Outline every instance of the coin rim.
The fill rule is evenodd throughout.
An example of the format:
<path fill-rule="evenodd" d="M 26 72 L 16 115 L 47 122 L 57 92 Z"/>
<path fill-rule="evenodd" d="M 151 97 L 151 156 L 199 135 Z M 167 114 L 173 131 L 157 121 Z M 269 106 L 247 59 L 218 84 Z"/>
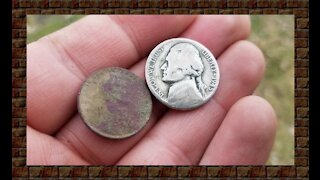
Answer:
<path fill-rule="evenodd" d="M 162 42 L 155 47 L 153 49 L 150 53 L 147 59 L 145 67 L 145 76 L 147 84 L 148 87 L 152 94 L 161 102 L 168 107 L 172 109 L 179 110 L 189 110 L 197 108 L 207 103 L 213 96 L 216 92 L 218 88 L 220 80 L 220 72 L 217 60 L 216 58 L 210 50 L 205 46 L 199 42 L 188 38 L 170 38 L 172 39 L 168 39 Z M 181 108 L 173 106 L 161 99 L 154 91 L 151 85 L 150 78 L 148 71 L 149 63 L 152 57 L 159 48 L 165 44 L 166 44 L 172 41 L 179 41 L 188 42 L 195 45 L 199 46 L 207 51 L 209 55 L 210 55 L 215 59 L 213 59 L 216 66 L 217 71 L 217 75 L 216 77 L 217 81 L 216 86 L 213 91 L 206 99 L 206 100 L 199 104 L 195 106 L 188 108 Z"/>
<path fill-rule="evenodd" d="M 90 74 L 82 84 L 79 91 L 78 90 L 77 104 L 78 112 L 80 115 L 80 117 L 86 126 L 91 130 L 100 136 L 112 139 L 123 139 L 131 137 L 135 135 L 141 131 L 147 125 L 150 120 L 151 115 L 153 107 L 152 102 L 152 97 L 147 87 L 146 89 L 148 92 L 147 98 L 150 100 L 150 111 L 149 111 L 147 116 L 145 117 L 148 117 L 143 126 L 135 131 L 129 134 L 127 134 L 124 136 L 122 136 L 112 135 L 100 132 L 97 128 L 91 127 L 87 122 L 83 116 L 82 113 L 80 105 L 80 100 L 81 92 L 85 83 L 90 79 L 96 74 L 101 71 L 103 71 L 111 69 L 120 69 L 120 70 L 128 72 L 135 76 L 138 80 L 140 80 L 144 82 L 141 78 L 132 72 L 124 68 L 118 67 L 106 67 L 98 69 Z"/>

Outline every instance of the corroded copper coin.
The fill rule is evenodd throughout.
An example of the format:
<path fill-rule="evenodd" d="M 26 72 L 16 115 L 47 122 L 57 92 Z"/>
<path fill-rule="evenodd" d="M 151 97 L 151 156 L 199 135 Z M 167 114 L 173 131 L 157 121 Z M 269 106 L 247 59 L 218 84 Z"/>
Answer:
<path fill-rule="evenodd" d="M 147 123 L 151 114 L 152 104 L 151 96 L 145 83 L 145 81 L 126 69 L 115 67 L 111 67 L 96 71 L 84 82 L 81 88 L 78 99 L 78 110 L 86 125 L 92 130 L 102 136 L 115 139 L 120 139 L 132 136 L 141 130 Z"/>

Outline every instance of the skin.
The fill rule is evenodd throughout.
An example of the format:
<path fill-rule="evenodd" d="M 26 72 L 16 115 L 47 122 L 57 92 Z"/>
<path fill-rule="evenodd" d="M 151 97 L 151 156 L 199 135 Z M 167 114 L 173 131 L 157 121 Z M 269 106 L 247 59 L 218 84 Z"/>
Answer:
<path fill-rule="evenodd" d="M 262 165 L 267 161 L 274 140 L 276 129 L 276 116 L 273 109 L 267 101 L 252 94 L 262 78 L 265 67 L 264 57 L 260 50 L 253 44 L 246 40 L 250 33 L 250 21 L 248 16 L 93 16 L 89 16 L 65 28 L 28 45 L 27 50 L 27 89 L 27 165 L 77 165 L 98 164 L 121 165 L 208 165 Z M 219 87 L 213 98 L 207 103 L 199 108 L 189 111 L 179 111 L 168 109 L 154 99 L 153 104 L 153 110 L 150 121 L 144 129 L 136 135 L 130 138 L 122 140 L 112 140 L 101 137 L 87 128 L 78 114 L 76 104 L 77 94 L 82 83 L 90 73 L 102 67 L 111 66 L 117 66 L 127 68 L 144 79 L 144 68 L 148 54 L 156 45 L 166 39 L 174 37 L 182 37 L 194 39 L 205 45 L 217 57 L 221 75 Z"/>

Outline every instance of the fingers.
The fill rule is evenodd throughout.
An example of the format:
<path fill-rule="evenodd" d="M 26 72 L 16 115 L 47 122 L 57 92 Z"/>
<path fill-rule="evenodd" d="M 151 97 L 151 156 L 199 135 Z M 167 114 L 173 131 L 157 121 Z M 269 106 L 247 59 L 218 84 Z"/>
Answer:
<path fill-rule="evenodd" d="M 249 16 L 243 15 L 204 15 L 206 16 L 201 16 L 196 19 L 192 25 L 182 36 L 188 38 L 193 38 L 207 47 L 209 47 L 214 56 L 217 58 L 226 48 L 237 40 L 246 39 L 250 33 L 250 28 L 251 28 Z"/>
<path fill-rule="evenodd" d="M 89 164 L 85 161 L 74 152 L 70 151 L 70 149 L 65 146 L 60 142 L 48 135 L 39 132 L 28 126 L 27 127 L 27 165 L 59 165 L 63 164 L 64 165 L 87 165 Z"/>
<path fill-rule="evenodd" d="M 151 16 L 89 16 L 63 29 L 29 45 L 27 49 L 27 59 L 28 63 L 27 70 L 27 107 L 28 124 L 39 131 L 50 134 L 56 132 L 76 111 L 76 99 L 81 84 L 85 78 L 93 71 L 99 68 L 110 66 L 118 66 L 127 68 L 139 60 L 149 52 L 158 42 L 168 38 L 176 36 L 183 32 L 194 20 L 193 16 Z"/>
<path fill-rule="evenodd" d="M 241 99 L 232 106 L 225 119 L 211 142 L 207 148 L 200 162 L 201 165 L 265 165 L 272 147 L 275 136 L 277 122 L 275 112 L 268 102 L 261 98 L 256 96 L 248 96 Z"/>
<path fill-rule="evenodd" d="M 98 163 L 112 164 L 116 163 L 127 151 L 131 149 L 133 145 L 139 141 L 149 130 L 152 127 L 153 123 L 144 128 L 142 132 L 129 139 L 118 141 L 111 141 L 107 139 L 104 139 L 94 134 L 86 127 L 84 125 L 81 119 L 79 117 L 73 119 L 64 127 L 57 133 L 57 138 L 61 140 L 66 144 L 71 147 L 78 150 L 80 154 L 81 154 L 88 159 L 91 159 L 91 157 L 98 157 L 88 161 L 92 162 L 96 162 L 100 158 L 102 162 Z M 216 32 L 211 31 L 210 28 L 215 25 L 215 22 L 220 24 L 223 28 L 223 22 L 225 22 L 220 19 L 226 18 L 223 16 L 217 16 L 221 18 L 216 18 L 216 16 L 211 16 L 212 18 L 205 18 L 200 21 L 208 26 L 202 30 L 200 35 L 198 28 L 193 26 L 189 27 L 188 32 L 193 34 L 192 36 L 187 33 L 183 34 L 187 37 L 197 40 L 199 36 L 214 37 Z M 226 42 L 236 41 L 244 37 L 243 35 L 238 37 L 234 36 L 232 40 L 227 40 L 230 36 L 224 33 L 224 36 L 220 36 L 217 40 L 218 45 L 211 43 L 208 48 L 212 50 L 212 47 L 221 49 L 220 51 L 228 47 L 230 45 Z M 151 122 L 156 121 L 156 119 L 161 117 L 162 113 L 167 109 L 162 105 L 158 104 L 158 101 L 153 101 L 155 105 L 153 108 L 154 111 L 152 115 Z M 140 77 L 144 77 L 144 70 L 146 58 L 142 61 L 138 61 L 140 62 L 135 65 L 129 69 Z M 232 30 L 220 28 L 221 31 L 226 31 L 231 32 L 236 30 Z M 237 26 L 229 25 L 225 27 L 237 29 Z M 84 146 L 91 152 L 87 154 L 87 151 L 82 151 Z M 199 32 L 196 34 L 192 33 L 194 28 Z M 240 26 L 239 21 L 232 21 Z M 235 16 L 233 18 L 237 19 L 239 17 Z M 156 114 L 157 111 L 160 114 Z M 80 139 L 81 143 L 78 143 Z"/>
<path fill-rule="evenodd" d="M 223 53 L 218 59 L 227 59 L 219 66 L 221 73 L 220 72 L 221 77 L 226 76 L 225 79 L 220 80 L 218 89 L 214 96 L 214 98 L 224 109 L 228 109 L 239 99 L 244 96 L 250 95 L 255 89 L 261 80 L 263 76 L 265 69 L 265 62 L 263 54 L 259 48 L 251 42 L 247 41 L 239 41 L 228 48 L 229 53 Z"/>
<path fill-rule="evenodd" d="M 230 106 L 242 97 L 251 94 L 262 78 L 264 66 L 264 60 L 260 50 L 254 45 L 247 41 L 238 41 L 228 48 L 219 58 L 218 64 L 219 64 L 221 76 L 220 83 L 217 92 L 209 102 L 200 108 L 190 111 L 177 111 L 171 110 L 157 123 L 153 129 L 148 132 L 143 139 L 117 163 L 121 165 L 143 164 L 160 165 L 191 165 L 198 164 L 207 146 L 216 132 L 225 116 Z"/>

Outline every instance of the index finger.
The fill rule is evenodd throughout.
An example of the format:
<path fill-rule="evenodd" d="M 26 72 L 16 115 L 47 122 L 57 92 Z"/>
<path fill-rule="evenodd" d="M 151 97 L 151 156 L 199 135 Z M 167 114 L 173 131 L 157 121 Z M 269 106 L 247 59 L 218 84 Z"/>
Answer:
<path fill-rule="evenodd" d="M 75 23 L 34 43 L 27 46 L 27 110 L 28 124 L 37 130 L 45 133 L 52 134 L 64 124 L 76 111 L 76 99 L 78 91 L 83 80 L 92 72 L 99 68 L 109 66 L 117 66 L 126 68 L 134 64 L 143 57 L 160 41 L 169 38 L 177 36 L 185 30 L 194 20 L 194 16 L 160 16 L 155 19 L 153 16 L 105 16 L 101 15 L 95 16 L 91 15 L 82 19 Z"/>

